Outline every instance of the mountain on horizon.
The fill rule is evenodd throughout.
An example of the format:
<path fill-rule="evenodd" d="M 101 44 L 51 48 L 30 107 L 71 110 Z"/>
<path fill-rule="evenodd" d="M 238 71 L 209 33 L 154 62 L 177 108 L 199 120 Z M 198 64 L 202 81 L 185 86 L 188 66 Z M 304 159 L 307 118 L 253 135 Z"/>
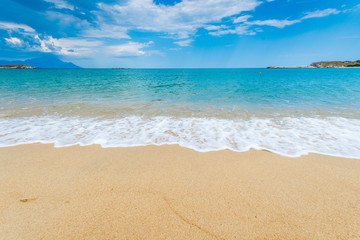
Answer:
<path fill-rule="evenodd" d="M 15 61 L 0 60 L 0 65 L 26 65 L 37 68 L 51 68 L 70 69 L 75 69 L 82 68 L 70 62 L 64 62 L 57 57 L 53 55 L 45 55 L 40 57 L 24 60 L 13 60 Z"/>

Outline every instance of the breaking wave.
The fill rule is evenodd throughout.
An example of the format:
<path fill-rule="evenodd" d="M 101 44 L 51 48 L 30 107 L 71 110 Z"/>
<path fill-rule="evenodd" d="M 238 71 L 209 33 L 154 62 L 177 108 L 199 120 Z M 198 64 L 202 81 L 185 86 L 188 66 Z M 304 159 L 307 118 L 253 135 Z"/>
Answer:
<path fill-rule="evenodd" d="M 201 152 L 214 151 L 226 149 L 240 152 L 252 149 L 267 150 L 284 156 L 295 157 L 310 153 L 314 153 L 360 159 L 360 119 L 353 119 L 337 117 L 312 118 L 308 117 L 256 118 L 248 120 L 238 119 L 200 118 L 180 118 L 164 116 L 150 117 L 129 116 L 121 118 L 81 117 L 46 116 L 34 116 L 30 117 L 10 118 L 0 118 L 0 147 L 34 143 L 54 143 L 56 148 L 80 144 L 81 146 L 98 144 L 105 148 L 110 147 L 120 147 L 175 144 Z"/>

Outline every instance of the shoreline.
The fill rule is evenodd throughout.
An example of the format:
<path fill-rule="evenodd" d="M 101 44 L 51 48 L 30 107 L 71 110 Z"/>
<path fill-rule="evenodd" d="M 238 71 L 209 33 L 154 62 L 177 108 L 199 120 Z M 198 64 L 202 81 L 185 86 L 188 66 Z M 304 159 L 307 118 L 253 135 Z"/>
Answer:
<path fill-rule="evenodd" d="M 360 235 L 360 160 L 312 154 L 295 158 L 284 157 L 267 151 L 252 150 L 245 152 L 234 152 L 227 150 L 203 153 L 174 145 L 115 148 L 102 148 L 98 145 L 55 148 L 52 144 L 31 144 L 0 148 L 0 230 L 0 235 L 7 239 L 191 239 L 359 239 Z"/>
<path fill-rule="evenodd" d="M 277 156 L 282 157 L 293 159 L 304 157 L 311 155 L 319 155 L 325 157 L 332 157 L 336 158 L 356 160 L 360 161 L 360 157 L 352 156 L 345 156 L 328 154 L 314 151 L 305 153 L 300 155 L 286 155 L 271 149 L 263 148 L 259 148 L 249 147 L 249 149 L 241 151 L 228 148 L 222 149 L 208 150 L 204 150 L 204 151 L 175 143 L 171 144 L 149 144 L 143 145 L 121 146 L 113 146 L 105 147 L 100 144 L 92 144 L 86 145 L 76 144 L 61 146 L 56 146 L 56 143 L 52 142 L 33 142 L 29 143 L 23 143 L 6 146 L 0 146 L 0 150 L 3 149 L 18 147 L 24 146 L 39 145 L 45 145 L 43 146 L 49 145 L 56 149 L 68 148 L 75 147 L 81 147 L 79 148 L 88 147 L 98 147 L 102 149 L 115 149 L 120 148 L 118 149 L 136 148 L 159 147 L 167 147 L 182 148 L 187 149 L 193 151 L 197 153 L 214 153 L 218 152 L 229 151 L 234 153 L 241 154 L 252 151 L 262 152 L 266 152 L 277 155 Z"/>
<path fill-rule="evenodd" d="M 0 147 L 3 147 L 40 142 L 45 144 L 54 143 L 56 147 L 60 147 L 76 145 L 87 146 L 98 144 L 105 148 L 174 144 L 201 152 L 217 151 L 227 149 L 237 152 L 247 151 L 252 148 L 268 150 L 283 156 L 296 157 L 310 153 L 317 153 L 332 156 L 360 159 L 360 139 L 355 137 L 354 132 L 360 132 L 360 119 L 354 118 L 332 117 L 315 118 L 309 117 L 252 118 L 248 120 L 238 119 L 227 119 L 199 117 L 182 117 L 160 116 L 150 117 L 134 116 L 114 118 L 76 117 L 47 116 L 16 118 L 12 119 L 0 118 Z"/>

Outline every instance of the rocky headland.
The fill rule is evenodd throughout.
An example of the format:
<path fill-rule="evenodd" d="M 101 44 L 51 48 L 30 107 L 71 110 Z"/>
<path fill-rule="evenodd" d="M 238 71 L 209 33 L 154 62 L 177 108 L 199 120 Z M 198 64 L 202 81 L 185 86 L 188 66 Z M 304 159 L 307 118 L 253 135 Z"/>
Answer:
<path fill-rule="evenodd" d="M 303 68 L 349 68 L 360 67 L 360 60 L 356 60 L 358 61 L 325 61 L 315 62 L 311 64 L 308 66 L 294 66 L 288 67 L 276 66 L 271 66 L 266 68 L 271 69 L 284 69 Z"/>
<path fill-rule="evenodd" d="M 26 65 L 20 65 L 16 64 L 14 65 L 4 65 L 0 66 L 0 69 L 35 69 L 35 67 L 33 67 Z"/>

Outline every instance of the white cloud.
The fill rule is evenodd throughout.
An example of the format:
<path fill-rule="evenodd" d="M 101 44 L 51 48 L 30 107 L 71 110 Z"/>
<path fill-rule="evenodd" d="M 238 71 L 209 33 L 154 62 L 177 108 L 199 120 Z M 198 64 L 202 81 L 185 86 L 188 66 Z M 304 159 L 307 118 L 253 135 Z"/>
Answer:
<path fill-rule="evenodd" d="M 55 38 L 51 36 L 45 35 L 40 35 L 32 28 L 24 24 L 20 24 L 9 22 L 0 22 L 0 29 L 15 31 L 20 35 L 22 39 L 16 37 L 12 37 L 4 38 L 7 44 L 12 47 L 17 47 L 22 46 L 27 51 L 32 51 L 49 52 L 60 55 L 84 56 L 88 56 L 92 55 L 96 48 L 104 44 L 102 41 L 84 39 L 76 38 Z M 19 29 L 24 30 L 19 32 Z"/>
<path fill-rule="evenodd" d="M 86 29 L 90 27 L 90 23 L 85 20 L 83 20 L 70 14 L 66 14 L 54 11 L 46 11 L 47 18 L 51 20 L 57 20 L 60 24 L 62 26 L 66 26 L 64 27 L 70 26 L 75 27 L 78 29 Z"/>
<path fill-rule="evenodd" d="M 188 46 L 195 40 L 191 39 L 185 39 L 187 40 L 183 40 L 174 42 L 176 44 L 180 46 L 184 46 L 182 47 L 187 46 Z"/>
<path fill-rule="evenodd" d="M 0 29 L 15 31 L 21 38 L 17 37 L 13 37 L 3 38 L 10 47 L 17 47 L 21 46 L 26 51 L 35 51 L 53 53 L 58 55 L 79 56 L 90 56 L 94 55 L 98 52 L 101 52 L 101 49 L 104 48 L 104 43 L 99 40 L 94 40 L 83 38 L 55 38 L 51 36 L 47 35 L 42 35 L 38 33 L 32 28 L 24 24 L 20 24 L 9 22 L 0 22 Z M 60 16 L 70 16 L 70 19 L 72 19 L 71 15 L 61 14 Z M 86 27 L 89 25 L 81 23 L 83 22 L 78 22 L 78 24 L 82 24 Z M 59 15 L 55 12 L 55 16 Z M 19 29 L 24 30 L 19 32 Z"/>
<path fill-rule="evenodd" d="M 71 14 L 68 14 L 55 11 L 47 11 L 46 14 L 49 20 L 57 20 L 60 24 L 62 26 L 66 27 L 71 26 L 76 28 L 80 30 L 81 36 L 87 38 L 87 37 L 92 38 L 103 38 L 124 39 L 130 39 L 130 36 L 127 34 L 128 28 L 123 26 L 111 24 L 107 24 L 102 22 L 96 21 L 91 24 L 87 21 L 79 18 Z M 97 27 L 93 26 L 91 25 L 95 25 Z"/>
<path fill-rule="evenodd" d="M 24 42 L 20 39 L 15 37 L 11 37 L 9 38 L 5 38 L 6 43 L 12 45 L 17 46 L 21 46 L 23 43 Z"/>
<path fill-rule="evenodd" d="M 229 28 L 228 26 L 224 25 L 209 25 L 211 26 L 206 26 L 205 29 L 209 31 L 212 31 L 222 29 Z"/>
<path fill-rule="evenodd" d="M 253 35 L 257 32 L 262 32 L 262 30 L 258 28 L 254 29 L 253 31 L 249 30 L 250 26 L 254 25 L 261 26 L 270 26 L 279 28 L 283 28 L 294 24 L 299 23 L 306 19 L 315 18 L 325 17 L 331 15 L 341 13 L 336 9 L 328 8 L 330 9 L 319 10 L 312 12 L 307 12 L 304 16 L 299 19 L 291 20 L 286 19 L 282 20 L 275 19 L 261 20 L 249 21 L 247 20 L 253 16 L 247 15 L 241 16 L 233 20 L 234 23 L 241 23 L 233 28 L 226 27 L 220 26 L 212 26 L 206 27 L 210 35 L 217 36 L 228 34 L 249 35 Z"/>
<path fill-rule="evenodd" d="M 256 33 L 256 32 L 249 30 L 249 26 L 243 25 L 239 25 L 232 29 L 220 29 L 216 31 L 210 32 L 208 33 L 211 35 L 215 36 L 219 36 L 229 34 L 246 35 L 255 35 Z"/>
<path fill-rule="evenodd" d="M 350 8 L 342 10 L 342 12 L 346 13 L 359 11 L 360 9 L 360 4 L 358 4 Z M 345 5 L 342 6 L 343 8 L 347 6 L 348 5 L 343 4 Z"/>
<path fill-rule="evenodd" d="M 139 56 L 153 54 L 163 54 L 154 50 L 146 50 L 153 42 L 144 43 L 132 41 L 123 44 L 107 46 L 104 42 L 98 40 L 104 38 L 105 42 L 111 39 L 113 45 L 114 39 L 130 39 L 128 32 L 133 30 L 163 33 L 162 37 L 169 37 L 175 39 L 173 43 L 183 47 L 191 45 L 199 28 L 205 28 L 212 36 L 219 36 L 227 34 L 248 35 L 253 35 L 263 30 L 255 26 L 270 26 L 281 28 L 292 25 L 311 18 L 318 18 L 340 13 L 339 10 L 330 8 L 306 13 L 300 18 L 292 20 L 286 19 L 273 19 L 249 21 L 252 15 L 243 15 L 244 12 L 253 10 L 264 1 L 256 0 L 184 0 L 174 5 L 157 5 L 151 0 L 125 0 L 112 4 L 98 3 L 99 10 L 94 12 L 96 19 L 92 24 L 73 15 L 61 13 L 56 11 L 47 11 L 46 16 L 51 20 L 57 20 L 60 27 L 75 26 L 80 32 L 82 38 L 55 38 L 51 36 L 40 35 L 32 28 L 24 24 L 0 21 L 0 29 L 11 31 L 16 31 L 22 35 L 22 39 L 13 37 L 5 38 L 6 43 L 12 47 L 21 46 L 31 51 L 49 52 L 60 55 L 77 56 L 93 56 L 98 53 L 114 57 Z M 74 10 L 74 6 L 63 0 L 43 0 L 54 4 L 54 8 Z"/>
<path fill-rule="evenodd" d="M 64 0 L 43 0 L 46 2 L 53 3 L 55 8 L 61 9 L 65 9 L 74 10 L 74 6 L 70 4 Z"/>
<path fill-rule="evenodd" d="M 301 22 L 301 20 L 280 20 L 272 19 L 270 20 L 260 20 L 249 22 L 247 22 L 247 24 L 252 25 L 267 26 L 271 26 L 279 28 L 284 28 L 285 26 L 289 26 L 294 24 L 297 23 Z"/>
<path fill-rule="evenodd" d="M 234 19 L 233 22 L 236 23 L 246 22 L 246 21 L 253 16 L 249 15 L 243 15 L 245 16 L 241 16 Z"/>
<path fill-rule="evenodd" d="M 24 39 L 13 37 L 5 38 L 6 43 L 13 47 L 24 45 L 26 51 L 35 51 L 51 53 L 66 56 L 95 56 L 98 54 L 103 54 L 109 56 L 121 57 L 122 56 L 139 56 L 147 54 L 162 54 L 161 52 L 154 50 L 146 52 L 143 49 L 154 43 L 150 41 L 146 43 L 130 42 L 120 45 L 106 46 L 103 41 L 87 39 L 86 37 L 76 38 L 55 38 L 51 36 L 38 34 L 35 30 L 23 24 L 7 23 L 0 22 L 1 23 L 0 27 L 4 29 L 12 29 L 12 30 L 20 28 L 30 32 L 20 33 Z M 102 36 L 100 37 L 105 37 L 107 33 L 110 38 L 111 28 L 110 26 L 103 27 Z M 96 37 L 94 30 L 89 28 L 87 32 L 88 37 L 91 37 L 91 34 L 95 34 L 92 37 Z M 50 15 L 54 16 L 68 16 L 65 14 L 58 15 L 56 12 L 55 15 L 51 11 Z M 129 38 L 126 34 L 121 38 Z"/>
<path fill-rule="evenodd" d="M 301 18 L 302 20 L 312 18 L 318 18 L 340 13 L 341 12 L 336 9 L 329 8 L 324 10 L 319 10 L 312 12 L 307 12 L 305 16 Z"/>
<path fill-rule="evenodd" d="M 132 42 L 124 43 L 126 44 L 108 46 L 106 49 L 107 51 L 105 52 L 109 55 L 115 56 L 118 57 L 122 57 L 139 56 L 144 55 L 147 53 L 142 49 L 154 43 L 151 41 L 147 43 Z"/>
<path fill-rule="evenodd" d="M 285 26 L 289 26 L 294 24 L 299 23 L 306 19 L 315 18 L 325 17 L 331 15 L 340 13 L 341 12 L 336 9 L 328 8 L 330 9 L 319 10 L 312 12 L 307 12 L 304 16 L 299 19 L 291 20 L 286 20 L 288 19 L 282 20 L 273 19 L 267 20 L 258 20 L 250 22 L 246 22 L 246 24 L 251 25 L 267 26 L 271 26 L 279 28 L 284 28 Z"/>
<path fill-rule="evenodd" d="M 24 24 L 19 24 L 11 22 L 4 22 L 0 21 L 0 29 L 7 30 L 17 30 L 17 31 L 21 29 L 26 32 L 34 32 L 36 31 L 32 28 Z"/>
<path fill-rule="evenodd" d="M 113 25 L 105 24 L 101 24 L 96 28 L 92 27 L 88 28 L 83 31 L 82 36 L 86 37 L 99 38 L 105 38 L 124 39 L 130 39 L 130 37 L 127 33 L 127 28 L 122 26 Z"/>
<path fill-rule="evenodd" d="M 111 5 L 102 3 L 97 5 L 102 11 L 96 13 L 100 20 L 106 19 L 117 25 L 124 26 L 128 29 L 135 29 L 148 31 L 165 33 L 174 38 L 181 39 L 185 39 L 195 34 L 198 28 L 205 27 L 210 23 L 216 23 L 227 17 L 230 17 L 239 14 L 244 11 L 250 11 L 255 9 L 261 2 L 257 0 L 184 0 L 172 6 L 157 5 L 151 0 L 130 0 Z"/>
<path fill-rule="evenodd" d="M 64 55 L 83 56 L 92 55 L 96 49 L 95 48 L 101 46 L 103 42 L 99 41 L 82 39 L 70 38 L 62 38 L 58 39 L 51 36 L 47 36 L 43 38 L 35 34 L 34 38 L 38 44 L 32 46 L 31 49 L 32 50 L 44 52 L 51 52 L 60 55 Z"/>

